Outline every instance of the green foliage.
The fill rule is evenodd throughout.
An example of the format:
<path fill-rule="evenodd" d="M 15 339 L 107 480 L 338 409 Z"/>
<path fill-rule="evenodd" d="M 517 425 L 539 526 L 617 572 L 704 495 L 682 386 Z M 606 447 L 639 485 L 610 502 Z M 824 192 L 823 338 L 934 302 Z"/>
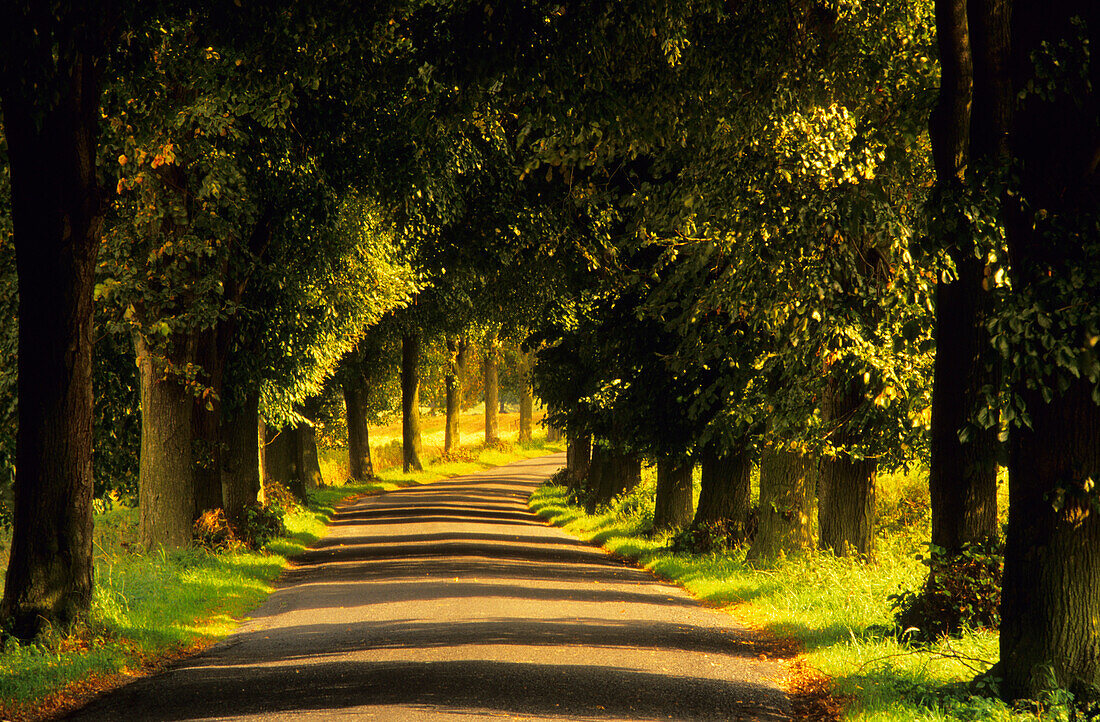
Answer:
<path fill-rule="evenodd" d="M 239 530 L 241 537 L 251 548 L 261 548 L 277 537 L 285 536 L 288 532 L 285 521 L 288 511 L 283 507 L 268 503 L 260 504 L 247 504 L 244 509 L 244 519 Z"/>
<path fill-rule="evenodd" d="M 1000 622 L 1001 586 L 1004 557 L 1004 541 L 993 541 L 966 545 L 956 553 L 950 555 L 944 548 L 929 544 L 929 552 L 919 557 L 928 570 L 928 577 L 923 587 L 917 591 L 902 591 L 888 598 L 895 613 L 895 620 L 902 637 L 926 642 L 948 635 L 958 636 L 964 629 L 996 629 Z"/>

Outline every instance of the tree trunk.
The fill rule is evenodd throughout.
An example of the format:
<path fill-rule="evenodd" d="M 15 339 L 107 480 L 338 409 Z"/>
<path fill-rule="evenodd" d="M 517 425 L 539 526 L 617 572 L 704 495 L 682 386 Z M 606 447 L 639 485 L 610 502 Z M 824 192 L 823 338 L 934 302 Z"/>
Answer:
<path fill-rule="evenodd" d="M 225 448 L 221 458 L 221 480 L 225 514 L 230 521 L 239 526 L 244 522 L 244 511 L 246 506 L 256 503 L 261 489 L 261 471 L 260 442 L 257 432 L 259 422 L 259 393 L 257 389 L 248 393 L 239 407 L 224 416 L 223 433 Z"/>
<path fill-rule="evenodd" d="M 519 377 L 520 392 L 519 405 L 519 424 L 518 441 L 522 443 L 532 441 L 533 435 L 533 420 L 534 400 L 531 376 L 534 353 L 519 350 Z"/>
<path fill-rule="evenodd" d="M 282 429 L 277 429 L 271 426 L 266 426 L 265 433 L 265 444 L 263 458 L 263 477 L 264 484 L 275 482 L 287 487 L 294 493 L 300 493 L 292 487 L 297 477 L 297 471 L 294 450 L 294 443 L 291 438 L 293 432 L 289 427 Z"/>
<path fill-rule="evenodd" d="M 693 503 L 693 488 L 692 479 L 693 463 L 687 459 L 665 457 L 658 461 L 654 521 L 654 529 L 659 530 L 679 529 L 688 525 L 692 521 Z"/>
<path fill-rule="evenodd" d="M 692 525 L 697 527 L 710 523 L 720 523 L 726 528 L 730 541 L 738 542 L 747 540 L 751 495 L 750 477 L 752 464 L 746 452 L 723 455 L 708 446 L 703 451 L 701 462 L 701 485 L 699 502 Z"/>
<path fill-rule="evenodd" d="M 195 335 L 196 361 L 206 374 L 199 380 L 210 389 L 203 397 L 194 399 L 192 425 L 195 498 L 194 521 L 207 510 L 223 508 L 223 500 L 221 474 L 223 446 L 222 429 L 222 402 L 224 373 L 226 358 L 225 354 L 219 352 L 219 325 Z"/>
<path fill-rule="evenodd" d="M 813 459 L 797 453 L 767 451 L 762 456 L 760 466 L 760 495 L 757 531 L 746 560 L 752 562 L 770 561 L 780 556 L 808 552 L 814 548 L 813 520 L 815 509 L 817 478 L 817 465 Z"/>
<path fill-rule="evenodd" d="M 549 443 L 557 443 L 561 441 L 563 436 L 562 430 L 558 427 L 553 425 L 547 425 L 546 441 Z"/>
<path fill-rule="evenodd" d="M 483 365 L 484 381 L 484 401 L 485 425 L 484 436 L 486 444 L 494 443 L 500 440 L 498 415 L 499 405 L 499 385 L 497 363 L 497 341 L 493 337 L 486 346 Z"/>
<path fill-rule="evenodd" d="M 1077 380 L 1051 362 L 1054 370 L 1022 374 L 1011 390 L 1025 402 L 1031 424 L 1010 429 L 1009 487 L 1010 501 L 1003 582 L 1000 677 L 1005 698 L 1029 697 L 1055 686 L 1094 699 L 1100 683 L 1100 515 L 1096 509 L 1095 480 L 1100 479 L 1100 409 L 1092 397 L 1096 385 L 1085 378 Z M 1095 305 L 1100 186 L 1097 182 L 1097 128 L 1100 123 L 1097 63 L 1092 61 L 1086 86 L 1083 66 L 1058 70 L 1050 59 L 1066 55 L 1058 49 L 1100 45 L 1100 6 L 1092 0 L 1067 0 L 1055 3 L 1020 0 L 1012 5 L 1011 68 L 1018 98 L 1009 136 L 1019 178 L 1018 194 L 1006 197 L 1006 231 L 1012 263 L 1012 292 L 1026 303 L 1059 319 L 1047 329 L 1027 319 L 1029 333 L 1053 336 L 1035 341 L 1056 349 L 1063 343 L 1078 355 L 1079 363 L 1096 362 L 1094 315 L 1071 310 Z M 1008 45 L 1003 28 L 1008 10 L 997 5 L 983 37 L 992 45 Z M 1036 351 L 1013 345 L 1009 352 L 1029 356 Z M 1053 387 L 1048 401 L 1034 385 Z"/>
<path fill-rule="evenodd" d="M 937 181 L 932 204 L 935 210 L 932 230 L 955 262 L 957 277 L 936 287 L 936 353 L 932 394 L 930 484 L 933 543 L 950 551 L 997 534 L 996 489 L 996 428 L 985 429 L 969 422 L 984 385 L 996 381 L 987 369 L 988 354 L 982 352 L 991 346 L 983 323 L 987 295 L 982 287 L 985 268 L 984 260 L 975 257 L 974 226 L 961 211 L 966 169 L 989 162 L 988 123 L 984 90 L 989 83 L 977 83 L 973 125 L 971 104 L 976 66 L 986 68 L 986 59 L 980 42 L 976 59 L 971 47 L 967 6 L 965 0 L 937 0 L 936 10 L 941 66 L 941 81 L 938 101 L 929 123 Z M 959 440 L 965 427 L 968 441 Z"/>
<path fill-rule="evenodd" d="M 444 448 L 444 453 L 449 453 L 460 447 L 460 423 L 461 399 L 463 380 L 462 374 L 464 369 L 467 346 L 465 339 L 457 339 L 449 338 L 447 342 L 450 359 L 448 373 L 445 378 L 446 396 L 446 418 Z"/>
<path fill-rule="evenodd" d="M 20 304 L 18 338 L 18 415 L 13 534 L 0 617 L 10 620 L 9 632 L 27 640 L 46 627 L 63 628 L 87 614 L 92 596 L 92 295 L 95 262 L 104 207 L 96 176 L 97 132 L 100 120 L 100 80 L 98 68 L 108 43 L 105 33 L 98 38 L 93 18 L 103 12 L 89 3 L 62 5 L 60 10 L 37 13 L 0 11 L 4 26 L 0 36 L 0 90 L 11 175 L 11 199 Z M 74 27 L 83 32 L 82 42 L 73 43 Z"/>
<path fill-rule="evenodd" d="M 602 478 L 608 465 L 608 455 L 607 450 L 601 443 L 592 443 L 590 458 L 586 473 L 580 480 L 589 498 L 588 509 L 590 514 L 594 509 L 596 496 L 602 483 Z"/>
<path fill-rule="evenodd" d="M 194 484 L 194 466 L 192 456 L 192 420 L 194 404 L 193 393 L 175 378 L 166 378 L 162 361 L 154 357 L 138 333 L 135 337 L 141 385 L 141 410 L 142 416 L 139 482 L 140 534 L 142 544 L 149 550 L 157 547 L 176 548 L 187 546 L 191 541 L 195 507 Z M 171 362 L 180 369 L 192 360 L 191 338 L 182 337 L 183 348 L 173 349 Z"/>
<path fill-rule="evenodd" d="M 309 424 L 304 423 L 295 428 L 295 452 L 297 456 L 296 464 L 304 499 L 311 493 L 325 485 L 323 477 L 320 470 L 315 427 Z"/>
<path fill-rule="evenodd" d="M 834 457 L 821 459 L 819 466 L 818 488 L 819 502 L 819 547 L 840 556 L 858 555 L 870 559 L 873 553 L 873 525 L 875 509 L 875 486 L 877 465 L 874 460 L 854 458 L 842 450 Z M 842 449 L 852 442 L 852 434 L 843 425 L 865 400 L 854 381 L 832 379 L 823 408 L 825 422 L 838 425 L 832 436 L 833 444 Z"/>
<path fill-rule="evenodd" d="M 641 462 L 637 456 L 608 449 L 603 452 L 604 459 L 592 508 L 609 503 L 616 497 L 625 493 L 636 486 L 640 482 L 641 470 Z"/>
<path fill-rule="evenodd" d="M 366 418 L 365 405 L 367 391 L 362 375 L 353 371 L 343 385 L 348 435 L 349 457 L 349 476 L 356 481 L 366 481 L 375 477 L 372 460 L 369 439 L 369 429 Z"/>
<path fill-rule="evenodd" d="M 591 435 L 576 436 L 570 436 L 567 442 L 566 458 L 567 462 L 566 466 L 568 482 L 571 487 L 578 488 L 585 484 L 594 455 Z"/>
<path fill-rule="evenodd" d="M 401 374 L 402 396 L 402 442 L 403 468 L 405 472 L 422 470 L 419 398 L 419 388 L 420 336 L 414 332 L 404 335 L 402 342 L 402 365 Z"/>

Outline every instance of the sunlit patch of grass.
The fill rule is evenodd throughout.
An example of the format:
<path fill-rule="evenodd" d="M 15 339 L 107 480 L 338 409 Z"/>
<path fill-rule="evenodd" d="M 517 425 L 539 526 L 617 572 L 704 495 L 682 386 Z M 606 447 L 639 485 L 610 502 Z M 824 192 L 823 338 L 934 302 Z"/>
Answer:
<path fill-rule="evenodd" d="M 384 470 L 376 481 L 327 485 L 311 493 L 308 506 L 289 513 L 285 520 L 287 535 L 270 541 L 262 550 L 213 553 L 200 549 L 141 551 L 138 542 L 138 510 L 118 506 L 95 516 L 95 591 L 88 624 L 72 630 L 58 630 L 42 636 L 33 644 L 21 645 L 10 639 L 0 644 L 0 719 L 27 719 L 53 713 L 167 660 L 198 650 L 232 631 L 273 589 L 273 583 L 292 557 L 320 540 L 341 501 L 362 494 L 376 494 L 414 484 L 423 484 L 521 459 L 563 450 L 562 444 L 547 444 L 542 437 L 526 445 L 506 443 L 496 447 L 472 446 L 462 455 L 470 461 L 438 463 L 414 474 L 402 474 L 399 467 Z"/>
<path fill-rule="evenodd" d="M 648 487 L 589 515 L 571 502 L 566 487 L 545 484 L 531 497 L 530 506 L 539 516 L 579 537 L 597 543 L 686 588 L 692 595 L 710 605 L 730 608 L 741 618 L 780 637 L 797 639 L 808 663 L 831 677 L 837 695 L 849 700 L 844 719 L 881 722 L 1036 719 L 1035 713 L 1017 711 L 994 699 L 974 693 L 967 684 L 999 658 L 997 633 L 979 630 L 925 647 L 909 646 L 892 634 L 893 614 L 888 597 L 903 588 L 912 590 L 921 584 L 926 570 L 917 558 L 928 536 L 929 513 L 926 473 L 918 469 L 908 474 L 890 474 L 879 477 L 879 530 L 875 560 L 870 564 L 819 553 L 783 558 L 764 570 L 744 564 L 746 548 L 734 548 L 725 553 L 687 554 L 669 552 L 667 535 L 653 535 L 651 507 L 633 497 L 652 494 Z"/>

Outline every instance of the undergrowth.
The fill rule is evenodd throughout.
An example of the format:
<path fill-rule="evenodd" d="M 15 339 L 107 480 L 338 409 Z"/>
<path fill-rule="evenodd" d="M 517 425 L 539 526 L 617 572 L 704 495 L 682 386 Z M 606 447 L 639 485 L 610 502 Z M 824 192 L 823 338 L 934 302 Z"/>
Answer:
<path fill-rule="evenodd" d="M 91 613 L 87 623 L 76 629 L 49 631 L 31 644 L 21 645 L 13 639 L 0 639 L 0 720 L 37 719 L 71 707 L 104 688 L 112 687 L 131 675 L 144 673 L 171 659 L 197 651 L 232 631 L 273 589 L 273 583 L 292 557 L 320 539 L 340 502 L 346 498 L 429 482 L 563 449 L 538 439 L 509 449 L 470 447 L 460 461 L 441 462 L 414 474 L 402 474 L 399 468 L 383 470 L 377 479 L 368 483 L 345 482 L 345 477 L 325 476 L 331 484 L 311 492 L 307 507 L 274 491 L 263 505 L 250 510 L 252 528 L 246 533 L 259 549 L 227 540 L 223 516 L 209 519 L 207 544 L 177 551 L 143 551 L 138 543 L 138 510 L 110 504 L 100 504 L 95 519 L 94 564 L 95 591 Z M 331 460 L 346 452 L 330 451 L 324 454 Z M 6 553 L 0 556 L 0 573 L 6 568 Z M 0 537 L 0 551 L 9 540 Z"/>
<path fill-rule="evenodd" d="M 531 498 L 530 507 L 545 519 L 684 586 L 693 596 L 713 606 L 735 608 L 739 617 L 778 636 L 798 641 L 807 663 L 832 678 L 834 695 L 847 701 L 844 719 L 883 722 L 906 721 L 1072 719 L 1066 700 L 1054 697 L 1028 710 L 1014 709 L 990 696 L 992 681 L 975 681 L 998 659 L 998 639 L 995 631 L 963 629 L 958 637 L 940 637 L 919 646 L 896 632 L 891 598 L 919 588 L 925 581 L 929 517 L 926 481 L 916 474 L 881 476 L 876 560 L 872 565 L 819 553 L 782 558 L 766 569 L 745 564 L 746 546 L 699 545 L 715 550 L 694 553 L 682 535 L 652 533 L 652 473 L 644 475 L 642 485 L 589 516 L 569 488 L 551 483 L 540 488 Z"/>

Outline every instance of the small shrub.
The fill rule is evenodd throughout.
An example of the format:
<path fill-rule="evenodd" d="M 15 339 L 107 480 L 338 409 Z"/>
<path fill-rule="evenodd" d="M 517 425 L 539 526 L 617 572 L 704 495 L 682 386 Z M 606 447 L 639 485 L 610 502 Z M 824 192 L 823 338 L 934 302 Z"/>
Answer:
<path fill-rule="evenodd" d="M 286 534 L 287 530 L 285 524 L 285 512 L 282 507 L 257 503 L 247 505 L 244 510 L 244 518 L 240 532 L 244 540 L 253 548 L 259 548 L 273 539 Z"/>
<path fill-rule="evenodd" d="M 296 511 L 302 508 L 302 503 L 286 486 L 278 482 L 269 482 L 265 481 L 263 491 L 264 505 L 268 507 L 274 507 L 286 512 L 291 512 Z"/>
<path fill-rule="evenodd" d="M 477 457 L 476 453 L 468 447 L 462 447 L 460 446 L 449 451 L 443 452 L 440 458 L 444 462 L 469 462 L 476 461 Z"/>
<path fill-rule="evenodd" d="M 996 629 L 1000 622 L 1001 580 L 1003 565 L 1004 545 L 1002 540 L 966 545 L 958 554 L 950 555 L 941 547 L 930 545 L 930 552 L 921 559 L 929 571 L 925 584 L 919 591 L 903 591 L 888 598 L 895 613 L 895 621 L 900 631 L 918 641 L 930 641 L 946 635 L 958 635 L 966 628 Z"/>
<path fill-rule="evenodd" d="M 697 526 L 693 525 L 680 532 L 671 539 L 668 547 L 671 552 L 679 554 L 702 554 L 726 552 L 732 548 L 751 541 L 755 534 L 757 523 L 757 511 L 754 507 L 750 512 L 744 526 L 730 524 L 726 522 L 709 522 Z"/>
<path fill-rule="evenodd" d="M 206 511 L 193 523 L 193 540 L 197 546 L 211 552 L 221 552 L 231 550 L 241 546 L 242 542 L 228 520 L 223 510 L 219 508 Z"/>

